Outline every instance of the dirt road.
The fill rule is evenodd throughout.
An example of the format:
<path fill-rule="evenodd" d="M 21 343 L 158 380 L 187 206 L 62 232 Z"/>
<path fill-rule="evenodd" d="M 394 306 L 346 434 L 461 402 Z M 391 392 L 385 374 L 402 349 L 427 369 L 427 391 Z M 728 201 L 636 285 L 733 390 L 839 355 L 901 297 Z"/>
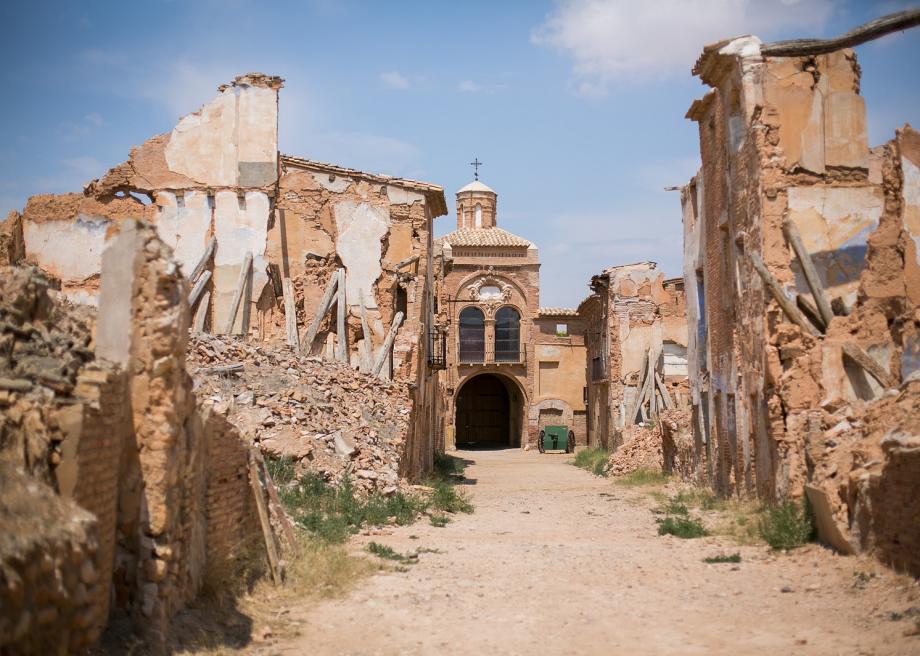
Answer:
<path fill-rule="evenodd" d="M 434 528 L 426 522 L 359 540 L 374 540 L 401 552 L 434 548 L 440 553 L 422 553 L 409 570 L 378 573 L 345 598 L 292 610 L 292 619 L 300 624 L 300 637 L 259 649 L 260 653 L 297 654 L 920 654 L 920 637 L 902 635 L 914 624 L 912 619 L 891 620 L 890 614 L 920 605 L 915 584 L 880 567 L 868 558 L 842 558 L 814 545 L 786 555 L 773 555 L 764 547 L 737 547 L 722 537 L 687 540 L 658 536 L 648 495 L 593 476 L 566 463 L 571 457 L 507 450 L 456 453 L 469 462 L 466 473 L 476 513 L 458 517 L 445 528 Z M 741 564 L 705 564 L 704 557 L 727 552 L 741 552 Z"/>

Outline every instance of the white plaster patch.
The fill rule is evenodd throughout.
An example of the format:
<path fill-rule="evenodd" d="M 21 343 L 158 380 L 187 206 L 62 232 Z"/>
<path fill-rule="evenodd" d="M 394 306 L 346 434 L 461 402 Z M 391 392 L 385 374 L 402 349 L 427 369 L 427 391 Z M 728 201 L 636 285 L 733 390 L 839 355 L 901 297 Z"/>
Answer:
<path fill-rule="evenodd" d="M 918 264 L 920 264 L 920 169 L 912 162 L 906 158 L 902 158 L 903 186 L 904 211 L 903 211 L 905 227 L 916 245 L 915 254 Z"/>
<path fill-rule="evenodd" d="M 417 202 L 424 202 L 424 197 L 422 194 L 399 187 L 390 184 L 387 188 L 387 194 L 392 204 L 413 204 Z"/>
<path fill-rule="evenodd" d="M 325 189 L 334 193 L 343 193 L 353 181 L 346 176 L 336 175 L 330 181 L 330 174 L 326 173 L 312 173 L 314 180 Z"/>
<path fill-rule="evenodd" d="M 840 287 L 834 293 L 843 295 L 848 302 L 855 300 L 859 274 L 864 267 L 868 238 L 877 226 L 884 207 L 883 191 L 876 186 L 848 187 L 807 186 L 803 187 L 791 187 L 788 192 L 789 217 L 796 224 L 806 248 L 812 256 L 823 283 L 829 287 Z M 796 286 L 799 292 L 806 293 L 808 289 L 796 262 L 797 275 Z"/>
<path fill-rule="evenodd" d="M 157 193 L 157 202 L 161 208 L 156 219 L 156 228 L 158 236 L 173 249 L 175 259 L 180 261 L 184 275 L 190 275 L 204 253 L 207 243 L 211 219 L 211 211 L 206 192 L 189 192 L 184 195 L 182 208 L 178 204 L 175 194 L 161 191 Z"/>
<path fill-rule="evenodd" d="M 344 201 L 333 206 L 338 235 L 336 242 L 336 250 L 346 269 L 347 278 L 346 289 L 347 304 L 357 305 L 359 301 L 359 290 L 363 292 L 365 302 L 372 308 L 377 308 L 373 285 L 382 271 L 381 264 L 382 248 L 381 239 L 387 232 L 389 224 L 389 213 L 387 208 L 366 203 L 357 203 L 353 201 Z"/>
<path fill-rule="evenodd" d="M 538 346 L 538 355 L 542 358 L 557 358 L 561 357 L 561 352 L 559 347 L 553 346 L 548 346 L 544 345 L 542 346 Z"/>
<path fill-rule="evenodd" d="M 104 249 L 106 232 L 111 220 L 79 214 L 74 221 L 49 221 L 41 223 L 25 222 L 23 228 L 26 256 L 31 261 L 65 281 L 81 281 L 100 273 L 102 252 Z"/>
<path fill-rule="evenodd" d="M 215 265 L 237 265 L 243 262 L 246 252 L 251 252 L 255 258 L 264 254 L 266 245 L 269 210 L 269 197 L 263 192 L 251 191 L 245 193 L 245 207 L 241 207 L 236 193 L 231 191 L 221 191 L 215 195 L 215 235 L 217 239 L 217 250 L 215 256 Z"/>
<path fill-rule="evenodd" d="M 267 169 L 276 161 L 277 145 L 277 91 L 268 88 L 243 86 L 228 88 L 200 110 L 181 119 L 172 131 L 164 154 L 170 170 L 188 177 L 200 183 L 217 186 L 235 186 L 239 183 L 240 165 L 265 164 Z M 271 184 L 272 179 L 264 183 Z"/>
<path fill-rule="evenodd" d="M 719 50 L 719 54 L 723 55 L 736 56 L 743 58 L 760 57 L 761 52 L 760 49 L 762 42 L 758 37 L 750 35 L 736 38 L 724 46 Z"/>

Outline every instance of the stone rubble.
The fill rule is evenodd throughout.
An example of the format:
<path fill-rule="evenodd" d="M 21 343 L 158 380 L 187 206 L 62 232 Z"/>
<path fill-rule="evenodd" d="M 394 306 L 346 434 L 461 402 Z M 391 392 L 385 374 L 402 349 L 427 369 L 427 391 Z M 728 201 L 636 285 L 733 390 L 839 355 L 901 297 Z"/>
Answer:
<path fill-rule="evenodd" d="M 340 481 L 347 473 L 359 491 L 393 493 L 399 486 L 399 464 L 404 454 L 411 410 L 409 385 L 398 381 L 386 381 L 358 372 L 346 364 L 296 354 L 285 345 L 254 345 L 235 337 L 196 333 L 190 337 L 188 360 L 197 395 L 227 409 L 228 419 L 259 446 L 266 457 L 289 457 L 303 470 L 316 472 L 329 482 Z M 243 363 L 243 372 L 221 373 L 213 368 Z"/>

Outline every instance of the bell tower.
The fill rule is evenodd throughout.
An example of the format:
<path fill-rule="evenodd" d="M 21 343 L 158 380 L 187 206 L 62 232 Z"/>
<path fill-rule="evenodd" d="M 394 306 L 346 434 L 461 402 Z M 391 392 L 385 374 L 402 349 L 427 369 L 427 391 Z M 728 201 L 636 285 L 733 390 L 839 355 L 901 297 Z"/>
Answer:
<path fill-rule="evenodd" d="M 474 168 L 474 180 L 459 190 L 456 195 L 457 213 L 457 229 L 486 229 L 496 227 L 497 193 L 481 182 L 478 177 L 478 169 L 481 164 L 477 159 L 471 164 Z"/>

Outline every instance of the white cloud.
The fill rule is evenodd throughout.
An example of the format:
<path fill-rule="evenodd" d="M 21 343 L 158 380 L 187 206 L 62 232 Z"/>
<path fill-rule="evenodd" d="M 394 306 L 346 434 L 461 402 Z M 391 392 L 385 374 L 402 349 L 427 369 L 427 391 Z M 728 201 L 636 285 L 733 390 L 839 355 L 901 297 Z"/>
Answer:
<path fill-rule="evenodd" d="M 84 117 L 84 120 L 96 127 L 101 127 L 104 123 L 103 119 L 101 115 L 95 112 L 92 112 Z"/>
<path fill-rule="evenodd" d="M 409 80 L 398 72 L 396 71 L 388 71 L 380 74 L 380 79 L 387 88 L 397 90 L 401 90 L 409 88 L 410 84 Z"/>
<path fill-rule="evenodd" d="M 471 80 L 464 80 L 457 85 L 457 91 L 462 92 L 478 92 L 482 90 L 481 86 L 475 82 Z"/>
<path fill-rule="evenodd" d="M 608 83 L 617 78 L 649 75 L 688 74 L 704 45 L 740 35 L 753 34 L 767 39 L 793 27 L 795 36 L 816 36 L 820 33 L 834 9 L 832 0 L 658 0 L 642 2 L 631 0 L 559 0 L 557 7 L 533 33 L 530 40 L 536 45 L 548 46 L 569 54 L 574 61 L 576 88 L 586 96 L 605 93 Z"/>

